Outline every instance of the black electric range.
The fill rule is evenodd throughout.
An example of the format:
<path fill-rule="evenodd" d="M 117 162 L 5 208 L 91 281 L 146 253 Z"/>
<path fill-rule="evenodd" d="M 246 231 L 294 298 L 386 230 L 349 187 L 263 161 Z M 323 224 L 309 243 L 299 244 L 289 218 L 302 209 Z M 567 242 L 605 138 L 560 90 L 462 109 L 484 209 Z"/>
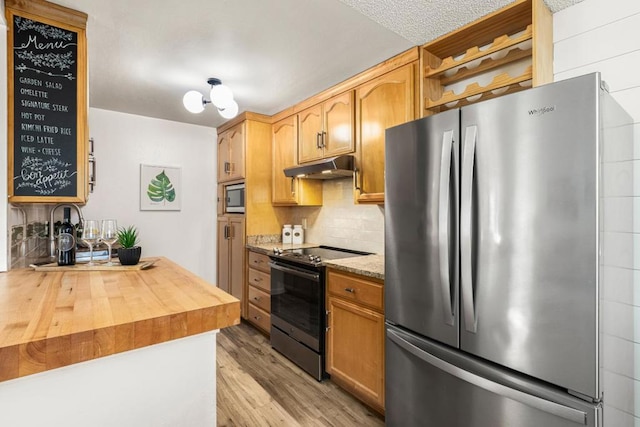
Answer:
<path fill-rule="evenodd" d="M 367 252 L 355 251 L 326 246 L 297 249 L 283 249 L 275 248 L 270 255 L 271 262 L 271 346 L 287 357 L 319 381 L 326 377 L 325 366 L 325 334 L 326 322 L 325 299 L 325 261 L 367 255 Z"/>
<path fill-rule="evenodd" d="M 281 261 L 294 263 L 304 265 L 302 266 L 320 267 L 324 267 L 324 261 L 368 255 L 371 253 L 320 245 L 322 246 L 316 247 L 293 249 L 274 248 L 272 253 L 270 254 L 270 258 L 275 261 Z"/>

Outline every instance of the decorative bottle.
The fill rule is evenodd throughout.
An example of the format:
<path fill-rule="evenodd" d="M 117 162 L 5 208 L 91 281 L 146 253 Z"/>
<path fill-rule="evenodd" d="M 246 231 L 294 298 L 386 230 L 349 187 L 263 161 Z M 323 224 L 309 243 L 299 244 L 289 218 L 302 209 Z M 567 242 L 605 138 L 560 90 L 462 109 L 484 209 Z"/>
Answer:
<path fill-rule="evenodd" d="M 64 216 L 63 221 L 58 229 L 57 262 L 59 266 L 67 266 L 76 264 L 76 232 L 75 228 L 71 223 L 71 212 L 70 208 L 66 207 L 64 209 Z"/>

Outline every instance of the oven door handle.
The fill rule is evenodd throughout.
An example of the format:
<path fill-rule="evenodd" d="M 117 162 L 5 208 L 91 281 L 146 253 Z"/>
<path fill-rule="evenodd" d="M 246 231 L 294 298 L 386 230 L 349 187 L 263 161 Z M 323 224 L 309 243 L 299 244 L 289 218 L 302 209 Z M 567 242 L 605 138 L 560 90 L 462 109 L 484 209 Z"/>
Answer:
<path fill-rule="evenodd" d="M 320 275 L 316 273 L 310 273 L 301 271 L 297 269 L 283 266 L 283 265 L 272 262 L 270 264 L 271 268 L 287 273 L 291 274 L 308 279 L 319 282 Z"/>

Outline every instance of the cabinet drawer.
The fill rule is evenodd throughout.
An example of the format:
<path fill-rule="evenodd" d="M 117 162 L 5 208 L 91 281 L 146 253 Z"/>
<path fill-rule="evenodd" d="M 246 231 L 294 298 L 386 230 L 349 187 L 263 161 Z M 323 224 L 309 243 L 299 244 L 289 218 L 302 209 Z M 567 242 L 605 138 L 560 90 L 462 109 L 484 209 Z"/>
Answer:
<path fill-rule="evenodd" d="M 328 273 L 328 292 L 333 295 L 352 301 L 370 306 L 370 307 L 382 312 L 384 308 L 383 291 L 383 285 L 353 276 L 344 274 L 329 270 Z"/>
<path fill-rule="evenodd" d="M 270 273 L 270 265 L 269 267 L 270 260 L 268 256 L 260 253 L 249 251 L 249 267 L 263 271 L 263 272 Z"/>
<path fill-rule="evenodd" d="M 248 320 L 255 325 L 260 328 L 269 333 L 271 328 L 270 314 L 252 304 L 249 304 L 248 309 L 248 313 L 249 315 Z"/>
<path fill-rule="evenodd" d="M 270 274 L 265 273 L 249 267 L 248 272 L 248 283 L 250 286 L 254 286 L 259 288 L 269 293 L 271 288 L 270 278 Z"/>
<path fill-rule="evenodd" d="M 248 293 L 249 303 L 254 305 L 270 313 L 270 295 L 267 293 L 253 286 L 248 286 Z"/>

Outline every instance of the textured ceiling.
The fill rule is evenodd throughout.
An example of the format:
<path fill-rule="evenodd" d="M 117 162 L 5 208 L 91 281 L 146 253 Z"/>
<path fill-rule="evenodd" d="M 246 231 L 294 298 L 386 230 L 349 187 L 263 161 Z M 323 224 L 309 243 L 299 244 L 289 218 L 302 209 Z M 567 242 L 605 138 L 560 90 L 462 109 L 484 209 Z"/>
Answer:
<path fill-rule="evenodd" d="M 417 45 L 421 45 L 453 30 L 478 18 L 494 11 L 512 2 L 508 0 L 395 0 L 339 0 L 355 9 L 386 28 L 398 34 Z M 583 0 L 546 0 L 545 2 L 551 11 L 555 12 Z"/>
<path fill-rule="evenodd" d="M 225 122 L 210 105 L 199 115 L 188 113 L 182 105 L 182 94 L 193 89 L 208 93 L 207 77 L 217 77 L 233 90 L 240 109 L 271 115 L 407 49 L 445 33 L 494 10 L 510 1 L 467 0 L 183 0 L 51 0 L 55 3 L 88 13 L 87 33 L 89 50 L 89 95 L 91 107 L 214 127 Z M 556 0 L 555 10 L 576 0 Z"/>

